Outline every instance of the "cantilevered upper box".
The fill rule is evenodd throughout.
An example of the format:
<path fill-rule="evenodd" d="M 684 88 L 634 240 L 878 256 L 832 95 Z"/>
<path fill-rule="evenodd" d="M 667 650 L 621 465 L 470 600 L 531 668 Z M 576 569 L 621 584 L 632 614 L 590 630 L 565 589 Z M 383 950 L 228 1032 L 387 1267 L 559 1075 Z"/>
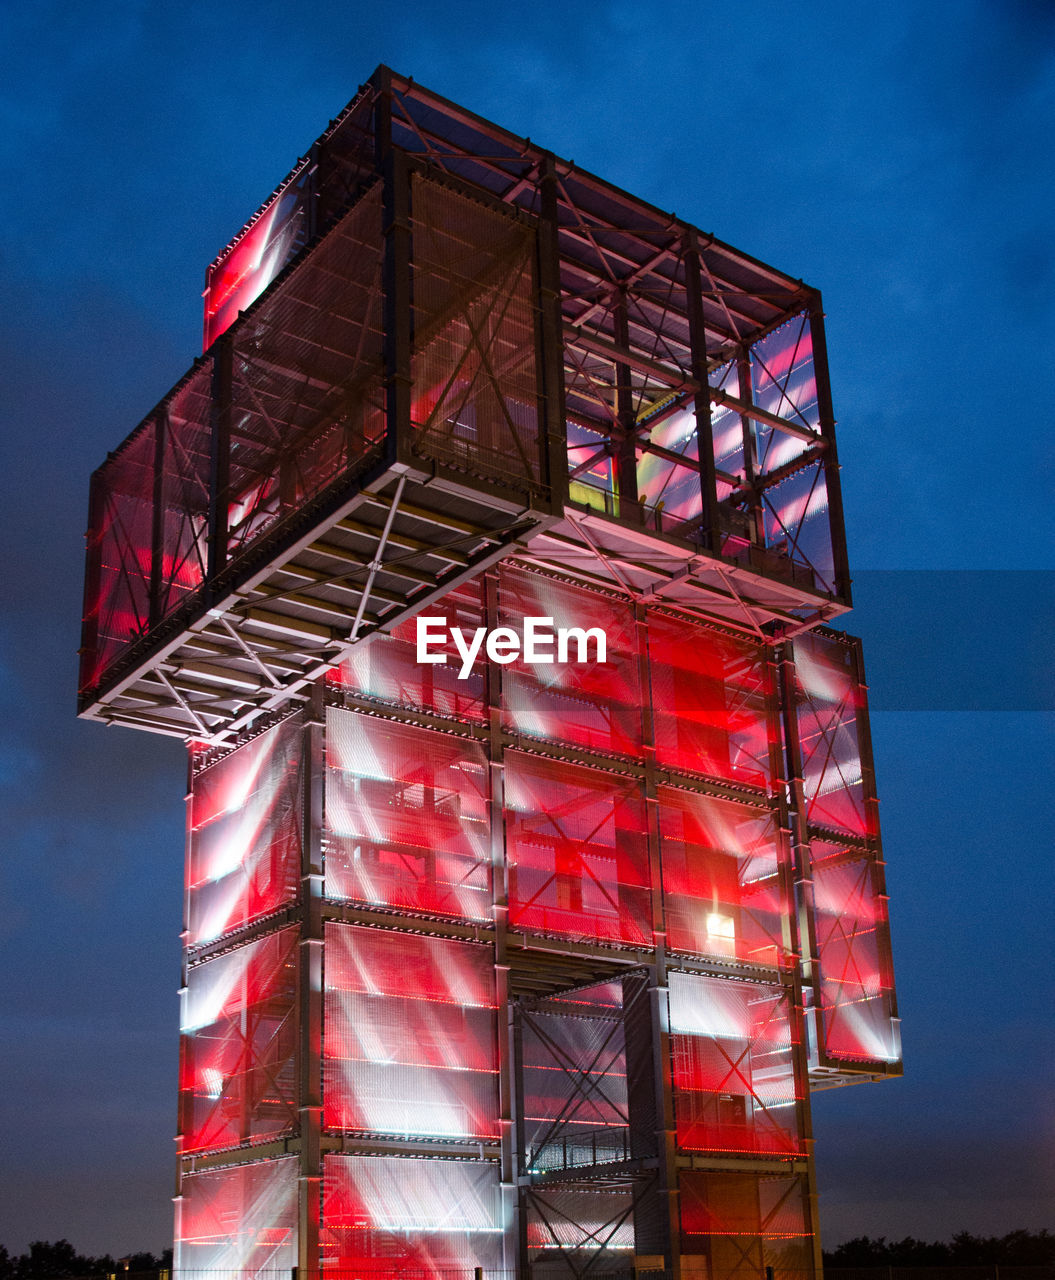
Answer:
<path fill-rule="evenodd" d="M 215 743 L 229 741 L 303 692 L 369 634 L 393 627 L 510 552 L 574 578 L 708 617 L 761 639 L 800 632 L 847 609 L 849 590 L 820 298 L 815 290 L 381 67 L 207 272 L 204 354 L 93 476 L 80 688 L 82 715 Z"/>

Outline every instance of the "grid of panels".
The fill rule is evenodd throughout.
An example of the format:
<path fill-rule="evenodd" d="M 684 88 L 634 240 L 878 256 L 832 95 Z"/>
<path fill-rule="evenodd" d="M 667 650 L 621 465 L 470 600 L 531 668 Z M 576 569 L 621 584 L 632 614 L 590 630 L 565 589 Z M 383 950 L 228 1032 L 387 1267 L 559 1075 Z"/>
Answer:
<path fill-rule="evenodd" d="M 493 950 L 485 945 L 329 923 L 326 929 L 324 1064 L 324 1124 L 330 1128 L 403 1137 L 494 1140 L 498 1134 L 496 1025 Z"/>

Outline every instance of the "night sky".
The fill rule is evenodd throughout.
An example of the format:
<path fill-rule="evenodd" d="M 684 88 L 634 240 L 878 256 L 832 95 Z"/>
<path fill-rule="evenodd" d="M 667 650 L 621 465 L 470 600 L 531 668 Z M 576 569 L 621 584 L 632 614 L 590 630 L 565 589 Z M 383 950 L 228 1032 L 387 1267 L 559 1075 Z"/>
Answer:
<path fill-rule="evenodd" d="M 3 609 L 0 618 L 0 786 L 4 833 L 0 926 L 0 1242 L 20 1251 L 30 1239 L 68 1237 L 82 1252 L 158 1250 L 172 1241 L 184 761 L 178 742 L 74 720 L 88 476 L 200 352 L 203 269 L 381 61 L 823 290 L 857 609 L 846 625 L 865 637 L 906 1063 L 905 1079 L 814 1095 L 824 1243 L 861 1233 L 931 1237 L 1052 1226 L 1055 1056 L 1052 841 L 1053 407 L 1055 403 L 1055 7 L 1047 0 L 892 0 L 888 5 L 536 0 L 531 5 L 324 3 L 37 3 L 0 7 L 0 147 L 5 175 L 0 232 Z"/>

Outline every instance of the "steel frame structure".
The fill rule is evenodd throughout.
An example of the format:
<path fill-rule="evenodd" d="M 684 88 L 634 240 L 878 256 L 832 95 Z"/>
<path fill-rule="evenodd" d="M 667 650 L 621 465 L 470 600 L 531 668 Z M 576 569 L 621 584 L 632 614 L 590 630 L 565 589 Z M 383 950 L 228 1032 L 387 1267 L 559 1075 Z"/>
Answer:
<path fill-rule="evenodd" d="M 177 1204 L 177 1269 L 259 1274 L 282 1267 L 347 1274 L 581 1276 L 652 1270 L 687 1279 L 812 1275 L 819 1265 L 808 1090 L 900 1073 L 900 1050 L 860 644 L 825 625 L 851 605 L 821 307 L 818 292 L 381 67 L 207 272 L 204 355 L 92 478 L 80 708 L 85 717 L 183 737 L 191 744 Z M 531 614 L 604 629 L 608 660 L 545 675 L 529 664 L 481 660 L 465 679 L 451 645 L 436 666 L 415 661 L 414 618 L 424 610 L 458 626 L 516 626 Z"/>

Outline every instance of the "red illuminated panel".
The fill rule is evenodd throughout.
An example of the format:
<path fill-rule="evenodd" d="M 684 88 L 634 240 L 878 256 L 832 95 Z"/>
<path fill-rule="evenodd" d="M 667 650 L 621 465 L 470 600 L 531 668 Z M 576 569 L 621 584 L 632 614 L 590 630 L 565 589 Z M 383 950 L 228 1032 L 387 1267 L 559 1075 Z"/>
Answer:
<path fill-rule="evenodd" d="M 748 643 L 673 616 L 652 611 L 649 616 L 648 632 L 656 754 L 658 762 L 678 770 L 703 774 L 734 782 L 765 788 L 770 777 L 767 707 L 768 679 L 760 649 Z"/>
<path fill-rule="evenodd" d="M 183 1175 L 176 1210 L 174 1269 L 187 1275 L 199 1272 L 231 1277 L 264 1277 L 280 1271 L 287 1274 L 296 1263 L 297 1195 L 298 1160 L 294 1157 Z"/>
<path fill-rule="evenodd" d="M 553 628 L 598 629 L 606 635 L 606 660 L 603 665 L 596 661 L 596 641 L 589 641 L 582 662 L 575 642 L 569 650 L 570 661 L 564 664 L 530 664 L 519 660 L 501 670 L 503 725 L 511 731 L 554 741 L 567 742 L 609 753 L 640 755 L 641 745 L 641 698 L 636 625 L 631 606 L 544 576 L 506 567 L 500 573 L 499 622 L 521 633 L 525 617 L 551 618 Z M 556 654 L 555 645 L 547 651 Z"/>
<path fill-rule="evenodd" d="M 182 1005 L 180 1103 L 181 1152 L 223 1148 L 296 1129 L 295 1063 L 296 1039 L 297 930 L 289 929 L 260 939 L 191 969 Z"/>
<path fill-rule="evenodd" d="M 534 930 L 575 938 L 641 943 L 651 940 L 650 891 L 645 806 L 641 787 L 636 781 L 518 752 L 505 753 L 505 793 L 507 854 L 509 869 L 509 923 L 514 928 Z"/>
<path fill-rule="evenodd" d="M 188 945 L 201 944 L 267 915 L 295 899 L 299 880 L 303 818 L 301 769 L 303 726 L 297 717 L 280 724 L 203 771 L 193 780 L 187 876 Z"/>
<path fill-rule="evenodd" d="M 493 954 L 489 946 L 330 923 L 326 929 L 325 1120 L 326 1127 L 407 1137 L 497 1139 L 497 1064 Z"/>
<path fill-rule="evenodd" d="M 333 708 L 327 716 L 326 855 L 326 893 L 332 897 L 476 920 L 492 919 L 488 765 L 482 747 L 473 741 Z"/>
<path fill-rule="evenodd" d="M 885 899 L 878 891 L 873 857 L 814 840 L 812 844 L 813 899 L 820 972 L 820 1002 L 823 1032 L 823 1051 L 828 1059 L 884 1063 L 897 1062 L 900 1057 L 897 1024 L 893 1017 L 893 980 Z"/>
<path fill-rule="evenodd" d="M 235 243 L 208 271 L 205 297 L 204 350 L 208 348 L 266 288 L 277 276 L 303 242 L 306 216 L 305 192 L 292 182 L 271 200 Z"/>
<path fill-rule="evenodd" d="M 662 787 L 658 789 L 660 836 L 665 914 L 669 946 L 676 950 L 770 964 L 776 964 L 784 953 L 783 926 L 789 909 L 781 870 L 777 824 L 774 814 L 693 792 Z"/>
<path fill-rule="evenodd" d="M 746 1172 L 682 1170 L 678 1176 L 681 1222 L 682 1274 L 689 1280 L 761 1280 L 771 1266 L 776 1280 L 806 1280 L 814 1274 L 813 1249 L 805 1174 L 762 1174 Z"/>
<path fill-rule="evenodd" d="M 807 633 L 797 638 L 794 645 L 798 701 L 797 714 L 808 821 L 811 825 L 858 835 L 875 834 L 868 816 L 857 722 L 857 705 L 864 695 L 857 680 L 854 650 L 847 644 L 824 635 Z"/>
<path fill-rule="evenodd" d="M 797 1040 L 792 1031 L 789 991 L 776 984 L 761 984 L 675 972 L 669 978 L 671 1053 L 678 1145 L 682 1150 L 793 1155 L 803 1152 L 801 1102 L 795 1085 L 794 1060 Z"/>
<path fill-rule="evenodd" d="M 350 1276 L 405 1275 L 424 1280 L 471 1276 L 474 1267 L 484 1267 L 489 1274 L 501 1267 L 503 1230 L 497 1162 L 477 1162 L 431 1159 L 330 1155 L 323 1160 L 323 1226 L 320 1236 L 320 1263 L 327 1272 L 347 1272 Z"/>
<path fill-rule="evenodd" d="M 418 621 L 416 617 L 395 628 L 390 635 L 377 634 L 354 647 L 350 656 L 334 675 L 334 682 L 355 693 L 387 703 L 424 710 L 461 721 L 482 722 L 486 719 L 484 688 L 485 661 L 478 661 L 464 679 L 459 677 L 463 661 L 450 637 L 454 627 L 469 635 L 485 625 L 481 579 L 475 579 L 455 589 L 422 611 L 425 616 L 443 618 L 447 644 L 431 644 L 428 651 L 444 655 L 441 663 L 418 663 L 416 649 Z M 440 634 L 438 625 L 432 634 Z"/>

